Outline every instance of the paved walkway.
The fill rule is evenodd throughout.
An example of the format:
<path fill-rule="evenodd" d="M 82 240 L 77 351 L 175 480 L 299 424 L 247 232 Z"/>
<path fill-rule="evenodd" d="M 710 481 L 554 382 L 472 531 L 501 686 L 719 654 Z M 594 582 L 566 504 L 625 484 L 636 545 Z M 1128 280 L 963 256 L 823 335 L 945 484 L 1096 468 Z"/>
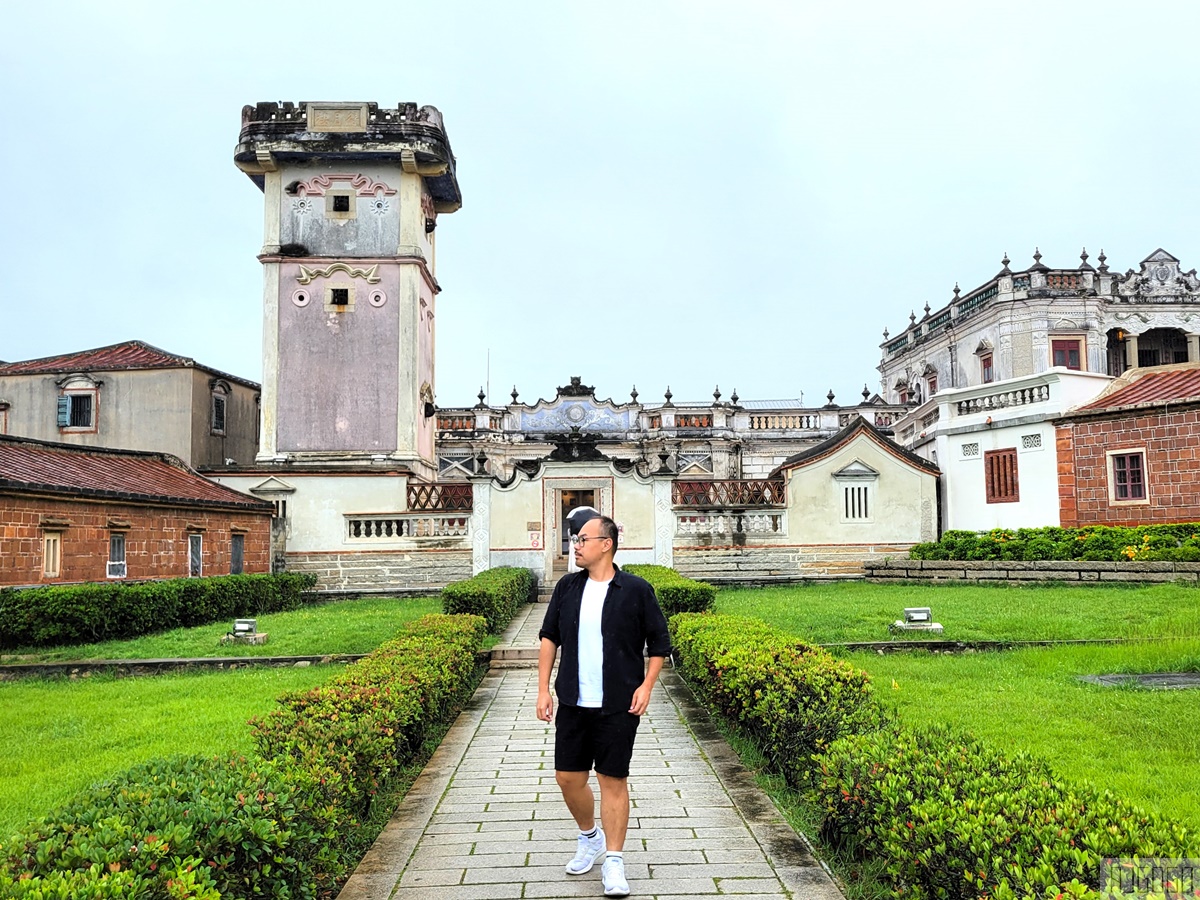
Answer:
<path fill-rule="evenodd" d="M 602 896 L 599 864 L 586 876 L 567 876 L 562 868 L 574 852 L 577 830 L 562 801 L 553 773 L 553 728 L 535 719 L 536 669 L 513 667 L 490 672 L 343 891 L 338 900 L 501 900 L 505 898 L 569 898 Z M 633 897 L 702 897 L 734 894 L 743 900 L 786 897 L 843 900 L 835 885 L 812 856 L 805 841 L 790 829 L 717 733 L 680 678 L 667 669 L 640 726 L 630 775 L 631 821 L 625 848 L 626 871 Z M 528 622 L 515 622 L 506 637 L 517 635 Z"/>

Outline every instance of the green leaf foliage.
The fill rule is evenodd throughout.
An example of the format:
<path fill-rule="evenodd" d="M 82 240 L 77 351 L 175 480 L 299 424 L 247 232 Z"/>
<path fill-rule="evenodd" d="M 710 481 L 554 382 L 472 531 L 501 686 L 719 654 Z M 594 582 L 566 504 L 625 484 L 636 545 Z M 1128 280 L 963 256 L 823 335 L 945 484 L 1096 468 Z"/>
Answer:
<path fill-rule="evenodd" d="M 420 746 L 431 726 L 449 718 L 470 687 L 486 627 L 482 617 L 430 615 L 408 625 L 397 637 L 318 688 L 282 695 L 278 709 L 251 723 L 257 759 L 184 757 L 144 763 L 101 785 L 84 791 L 0 847 L 0 897 L 27 900 L 216 900 L 255 897 L 300 900 L 328 895 L 360 859 L 366 824 L 392 812 L 372 808 L 376 797 Z"/>
<path fill-rule="evenodd" d="M 936 560 L 1012 560 L 1155 561 L 1200 562 L 1200 523 L 1131 526 L 1090 526 L 1079 528 L 1045 527 L 1041 528 L 999 529 L 983 532 L 953 530 L 945 532 L 939 541 L 915 545 L 910 551 L 910 558 Z"/>
<path fill-rule="evenodd" d="M 821 838 L 863 858 L 882 858 L 899 897 L 936 898 L 1095 896 L 1086 886 L 1098 882 L 1102 860 L 1113 857 L 1179 857 L 1193 854 L 1199 845 L 1184 827 L 1142 810 L 1088 784 L 1067 784 L 1057 778 L 1046 764 L 1024 753 L 1004 754 L 963 733 L 943 726 L 914 730 L 896 727 L 842 737 L 818 758 L 819 776 L 810 794 L 823 813 Z"/>
<path fill-rule="evenodd" d="M 814 769 L 812 759 L 843 735 L 876 730 L 886 721 L 883 709 L 874 697 L 867 673 L 819 648 L 796 641 L 793 637 L 756 619 L 708 614 L 682 613 L 670 618 L 672 641 L 682 673 L 705 701 L 727 718 L 737 722 L 756 743 L 774 768 L 795 785 L 806 785 Z"/>
<path fill-rule="evenodd" d="M 660 606 L 664 613 L 668 617 L 680 612 L 706 612 L 712 608 L 716 595 L 716 588 L 709 584 L 688 579 L 669 567 L 645 564 L 633 564 L 622 567 L 624 571 L 638 576 L 649 582 L 654 589 Z"/>
<path fill-rule="evenodd" d="M 482 572 L 469 579 L 448 585 L 442 593 L 443 611 L 447 614 L 462 614 L 483 616 L 486 620 L 488 631 L 493 634 L 501 633 L 522 605 L 535 599 L 536 579 L 528 569 L 516 567 L 497 567 Z"/>
<path fill-rule="evenodd" d="M 0 590 L 0 648 L 59 645 L 131 637 L 150 632 L 299 608 L 312 594 L 315 578 L 309 574 L 253 574 L 143 582 L 92 583 Z"/>

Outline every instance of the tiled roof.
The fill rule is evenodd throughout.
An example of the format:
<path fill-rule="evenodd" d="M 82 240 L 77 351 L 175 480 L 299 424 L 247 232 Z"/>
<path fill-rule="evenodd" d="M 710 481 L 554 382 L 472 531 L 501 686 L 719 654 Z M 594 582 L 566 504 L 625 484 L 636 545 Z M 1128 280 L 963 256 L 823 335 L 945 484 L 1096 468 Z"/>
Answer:
<path fill-rule="evenodd" d="M 222 377 L 257 389 L 259 384 L 199 364 L 192 358 L 176 355 L 139 341 L 134 340 L 99 348 L 55 356 L 0 364 L 0 375 L 39 374 L 51 373 L 173 368 L 200 368 Z"/>
<path fill-rule="evenodd" d="M 787 470 L 804 466 L 831 454 L 861 432 L 865 434 L 883 449 L 892 455 L 913 466 L 934 474 L 941 473 L 937 465 L 912 452 L 889 439 L 877 428 L 861 416 L 857 416 L 846 426 L 824 441 L 808 449 L 787 458 L 777 466 L 768 477 L 773 478 Z"/>
<path fill-rule="evenodd" d="M 1124 373 L 1107 391 L 1091 402 L 1078 408 L 1077 412 L 1104 410 L 1150 404 L 1200 400 L 1200 367 L 1195 362 L 1169 366 L 1136 368 Z"/>
<path fill-rule="evenodd" d="M 253 511 L 270 511 L 269 504 L 208 480 L 169 455 L 137 451 L 88 448 L 0 435 L 0 491 L 35 491 L 90 498 L 243 509 Z"/>

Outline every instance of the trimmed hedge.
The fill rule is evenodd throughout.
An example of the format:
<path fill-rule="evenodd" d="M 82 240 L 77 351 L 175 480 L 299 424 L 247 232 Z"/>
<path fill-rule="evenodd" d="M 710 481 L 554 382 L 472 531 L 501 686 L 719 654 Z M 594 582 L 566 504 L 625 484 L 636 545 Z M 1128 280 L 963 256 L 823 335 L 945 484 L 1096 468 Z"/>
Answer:
<path fill-rule="evenodd" d="M 1184 827 L 1142 810 L 1090 785 L 1070 785 L 1058 780 L 1046 764 L 1023 753 L 1008 755 L 944 726 L 919 730 L 894 728 L 844 737 L 819 758 L 820 776 L 813 794 L 823 813 L 822 837 L 835 845 L 883 861 L 899 895 L 914 898 L 1044 897 L 1084 895 L 1087 885 L 1098 886 L 1101 861 L 1113 857 L 1180 857 L 1193 855 L 1200 846 Z"/>
<path fill-rule="evenodd" d="M 936 560 L 1007 560 L 1162 561 L 1191 562 L 1200 561 L 1200 523 L 1133 526 L 1090 526 L 1079 528 L 1047 527 L 1043 528 L 995 529 L 985 532 L 954 530 L 945 532 L 938 542 L 916 544 L 910 551 L 910 558 Z"/>
<path fill-rule="evenodd" d="M 283 573 L 234 575 L 205 578 L 185 578 L 162 581 L 93 583 L 0 590 L 0 648 L 67 644 L 133 637 L 145 633 L 299 608 L 315 584 L 314 575 Z"/>
<path fill-rule="evenodd" d="M 319 688 L 282 695 L 279 709 L 252 723 L 259 760 L 179 758 L 140 765 L 101 786 L 84 791 L 0 849 L 0 896 L 34 900 L 103 900 L 135 897 L 156 900 L 215 900 L 253 896 L 300 900 L 326 895 L 353 868 L 392 810 L 375 808 L 375 799 L 419 747 L 433 724 L 446 720 L 474 682 L 476 660 L 485 632 L 481 617 L 427 616 L 407 626 L 400 635 Z"/>
<path fill-rule="evenodd" d="M 536 579 L 528 569 L 516 567 L 497 567 L 482 572 L 469 579 L 447 585 L 442 594 L 443 610 L 446 614 L 466 614 L 483 616 L 487 621 L 488 631 L 493 634 L 501 633 L 522 605 L 534 599 L 533 593 L 536 586 Z"/>
<path fill-rule="evenodd" d="M 374 797 L 421 746 L 431 725 L 444 720 L 472 683 L 477 659 L 486 631 L 483 617 L 431 615 L 409 624 L 403 633 L 319 688 L 282 695 L 279 709 L 251 722 L 254 744 L 260 757 L 282 761 L 306 783 L 314 784 L 314 811 L 320 810 L 320 829 L 327 836 L 317 859 L 317 871 L 324 881 L 338 881 L 357 861 L 362 849 L 360 827 L 372 817 Z"/>
<path fill-rule="evenodd" d="M 715 602 L 716 588 L 709 584 L 688 579 L 669 567 L 646 564 L 633 564 L 622 567 L 625 571 L 645 579 L 654 589 L 660 606 L 667 617 L 680 613 L 688 612 L 697 613 L 710 610 Z"/>
<path fill-rule="evenodd" d="M 879 729 L 887 719 L 881 706 L 873 696 L 868 674 L 822 649 L 798 642 L 791 636 L 756 619 L 722 615 L 682 613 L 669 619 L 672 641 L 682 673 L 704 699 L 726 717 L 737 722 L 756 743 L 773 766 L 797 786 L 806 783 L 814 772 L 813 757 L 844 735 Z"/>
<path fill-rule="evenodd" d="M 197 900 L 257 896 L 279 898 L 311 898 L 315 896 L 313 862 L 322 839 L 305 810 L 313 806 L 312 791 L 273 763 L 243 759 L 186 757 L 150 762 L 131 769 L 117 778 L 84 791 L 15 838 L 11 846 L 0 851 L 0 897 L 34 900 L 98 900 L 102 898 L 193 898 Z"/>

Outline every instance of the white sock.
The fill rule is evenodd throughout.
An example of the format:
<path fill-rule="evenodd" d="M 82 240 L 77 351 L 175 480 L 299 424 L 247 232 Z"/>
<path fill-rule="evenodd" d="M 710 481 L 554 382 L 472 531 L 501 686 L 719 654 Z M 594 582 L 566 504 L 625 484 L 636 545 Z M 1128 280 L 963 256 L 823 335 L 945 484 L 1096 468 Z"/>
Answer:
<path fill-rule="evenodd" d="M 606 851 L 606 859 L 617 859 L 623 861 L 623 853 L 618 851 Z"/>
<path fill-rule="evenodd" d="M 581 835 L 590 840 L 594 839 L 598 836 L 599 832 L 599 826 L 594 826 L 592 830 L 587 832 L 581 831 Z"/>

